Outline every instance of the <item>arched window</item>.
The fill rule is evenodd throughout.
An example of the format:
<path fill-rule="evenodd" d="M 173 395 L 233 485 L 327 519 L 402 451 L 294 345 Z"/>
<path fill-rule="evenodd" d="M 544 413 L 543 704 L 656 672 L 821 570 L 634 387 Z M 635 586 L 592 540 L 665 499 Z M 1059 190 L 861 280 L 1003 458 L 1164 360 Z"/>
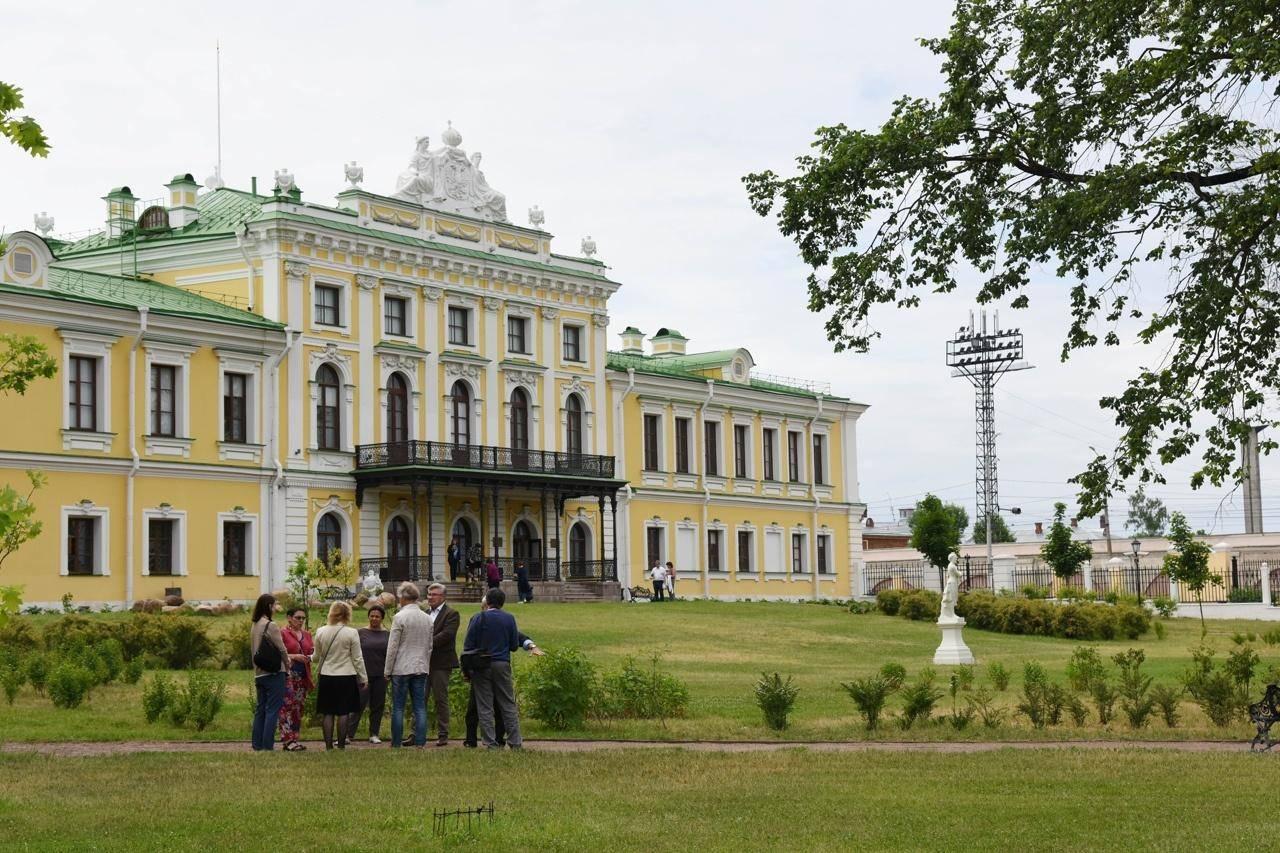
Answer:
<path fill-rule="evenodd" d="M 571 454 L 581 454 L 583 443 L 582 414 L 582 405 L 581 398 L 576 394 L 570 394 L 565 403 L 566 421 L 566 451 Z"/>
<path fill-rule="evenodd" d="M 541 542 L 536 537 L 533 527 L 526 521 L 522 520 L 517 522 L 514 528 L 512 538 L 512 556 L 517 563 L 523 562 L 531 579 L 542 579 L 541 550 Z"/>
<path fill-rule="evenodd" d="M 390 375 L 387 386 L 386 439 L 389 444 L 401 443 L 409 441 L 409 395 L 408 384 L 403 374 L 396 372 Z"/>
<path fill-rule="evenodd" d="M 316 421 L 317 447 L 322 450 L 341 450 L 340 394 L 341 386 L 337 371 L 331 365 L 325 364 L 320 367 L 316 374 L 318 390 Z"/>
<path fill-rule="evenodd" d="M 589 558 L 589 552 L 588 533 L 585 525 L 581 523 L 574 523 L 570 529 L 569 542 L 570 576 L 585 576 L 587 572 L 586 563 Z"/>
<path fill-rule="evenodd" d="M 528 396 L 522 388 L 516 388 L 512 393 L 510 405 L 510 445 L 513 450 L 520 451 L 527 451 L 529 446 L 529 434 L 528 427 L 529 409 Z"/>
<path fill-rule="evenodd" d="M 409 525 L 402 516 L 396 516 L 390 522 L 387 533 L 387 555 L 391 559 L 410 557 L 411 545 L 411 537 Z"/>
<path fill-rule="evenodd" d="M 342 535 L 342 524 L 337 514 L 329 511 L 320 517 L 317 524 L 316 543 L 316 554 L 319 559 L 327 562 L 334 551 L 341 552 L 343 548 Z"/>
<path fill-rule="evenodd" d="M 451 396 L 452 442 L 459 445 L 469 445 L 471 441 L 471 398 L 468 386 L 463 381 L 456 381 L 452 388 Z"/>
<path fill-rule="evenodd" d="M 477 538 L 471 523 L 466 518 L 457 518 L 451 532 L 451 542 L 448 549 L 448 561 L 451 580 L 456 580 L 469 574 L 473 568 L 471 564 L 474 560 L 477 567 L 479 563 L 479 554 L 472 553 Z"/>

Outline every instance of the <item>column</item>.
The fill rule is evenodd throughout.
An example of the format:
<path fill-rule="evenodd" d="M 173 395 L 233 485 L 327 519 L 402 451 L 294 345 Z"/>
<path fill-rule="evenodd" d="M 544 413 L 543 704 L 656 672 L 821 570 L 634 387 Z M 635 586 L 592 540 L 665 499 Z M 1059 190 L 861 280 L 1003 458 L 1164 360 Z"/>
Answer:
<path fill-rule="evenodd" d="M 598 528 L 599 532 L 599 549 L 602 574 L 605 560 L 605 539 L 604 535 L 605 519 L 605 497 L 602 492 L 598 497 L 598 502 L 600 523 Z"/>
<path fill-rule="evenodd" d="M 542 377 L 542 427 L 543 431 L 542 448 L 548 451 L 555 451 L 561 449 L 557 438 L 557 434 L 560 417 L 559 392 L 557 381 L 558 372 L 555 368 L 559 358 L 559 354 L 556 348 L 558 338 L 556 324 L 559 314 L 558 309 L 544 307 L 539 310 L 542 318 L 542 330 L 539 348 L 541 363 L 551 368 Z"/>
<path fill-rule="evenodd" d="M 374 289 L 378 281 L 373 275 L 357 274 L 355 280 L 357 287 L 358 317 L 358 376 L 356 380 L 358 399 L 358 433 L 353 436 L 352 445 L 378 443 L 374 428 L 374 412 L 378 399 L 378 379 L 374 369 Z"/>
<path fill-rule="evenodd" d="M 605 366 L 607 359 L 607 328 L 609 320 L 607 314 L 592 314 L 592 341 L 593 349 L 591 365 L 595 381 L 595 388 L 593 408 L 594 412 L 594 433 L 590 452 L 599 455 L 607 455 L 607 430 L 608 410 Z M 621 417 L 620 411 L 614 416 Z M 603 540 L 603 522 L 601 536 Z"/>
<path fill-rule="evenodd" d="M 423 385 L 423 399 L 427 401 L 425 427 L 422 437 L 429 441 L 441 441 L 440 425 L 441 421 L 440 412 L 441 391 L 439 387 L 439 351 L 440 301 L 442 292 L 439 288 L 427 285 L 422 287 L 423 299 L 422 347 L 430 353 L 425 362 L 425 377 Z"/>
<path fill-rule="evenodd" d="M 555 548 L 556 552 L 555 565 L 555 580 L 559 582 L 562 578 L 561 572 L 562 534 L 563 527 L 562 518 L 564 498 L 561 494 L 557 493 L 554 499 L 556 508 L 555 517 L 556 530 L 555 533 Z"/>
<path fill-rule="evenodd" d="M 286 406 L 288 443 L 279 455 L 282 460 L 295 460 L 294 452 L 305 447 L 303 433 L 303 414 L 305 402 L 304 394 L 305 384 L 303 350 L 302 343 L 298 342 L 291 348 L 287 357 L 288 387 L 288 397 Z M 288 324 L 292 329 L 302 331 L 304 326 L 303 312 L 305 293 L 304 280 L 309 273 L 309 265 L 300 262 L 286 261 L 285 266 L 286 283 L 288 295 Z"/>
<path fill-rule="evenodd" d="M 1262 599 L 1263 606 L 1271 607 L 1273 603 L 1269 565 L 1267 562 L 1263 562 L 1260 567 L 1260 576 Z"/>
<path fill-rule="evenodd" d="M 500 556 L 500 547 L 499 542 L 501 531 L 501 514 L 499 510 L 499 488 L 495 485 L 492 490 L 493 524 L 492 522 L 493 536 L 491 541 L 492 553 L 496 562 Z"/>
<path fill-rule="evenodd" d="M 503 301 L 494 297 L 484 297 L 483 302 L 483 316 L 485 335 L 483 342 L 484 351 L 491 355 L 489 363 L 485 366 L 485 394 L 487 401 L 485 412 L 486 429 L 483 443 L 494 446 L 502 444 L 502 432 L 500 428 L 500 419 L 505 405 L 499 386 L 498 363 L 498 354 L 502 351 L 498 334 L 498 314 Z"/>
<path fill-rule="evenodd" d="M 1004 590 L 1012 590 L 1014 586 L 1014 571 L 1016 563 L 1016 556 L 998 556 L 992 558 L 992 566 L 991 566 L 993 590 L 997 592 Z"/>
<path fill-rule="evenodd" d="M 433 502 L 433 487 L 429 481 L 426 486 L 427 516 L 427 578 L 428 582 L 434 581 L 434 564 L 433 545 L 434 541 Z"/>
<path fill-rule="evenodd" d="M 540 518 L 541 544 L 539 558 L 540 563 L 539 570 L 540 580 L 548 580 L 547 563 L 547 554 L 549 543 L 549 532 L 547 518 L 547 507 L 548 493 L 544 487 L 540 493 L 539 520 Z"/>
<path fill-rule="evenodd" d="M 614 564 L 614 580 L 618 579 L 619 575 L 618 562 L 617 521 L 617 500 L 616 493 L 610 493 L 609 499 L 611 514 L 612 542 L 612 557 Z"/>

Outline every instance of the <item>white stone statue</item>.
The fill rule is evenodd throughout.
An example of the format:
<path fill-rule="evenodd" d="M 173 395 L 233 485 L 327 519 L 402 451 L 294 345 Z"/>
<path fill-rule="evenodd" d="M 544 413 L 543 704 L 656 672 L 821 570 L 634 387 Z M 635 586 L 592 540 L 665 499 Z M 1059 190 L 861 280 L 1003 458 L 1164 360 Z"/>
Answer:
<path fill-rule="evenodd" d="M 597 250 L 597 245 L 593 238 L 588 234 L 581 242 L 581 250 L 583 255 L 589 258 L 594 256 Z"/>
<path fill-rule="evenodd" d="M 34 216 L 34 224 L 36 229 L 40 232 L 42 236 L 47 237 L 55 225 L 54 217 L 50 216 L 44 210 L 42 212 Z"/>
<path fill-rule="evenodd" d="M 528 220 L 530 225 L 536 228 L 541 228 L 545 221 L 545 212 L 540 209 L 538 205 L 534 204 L 528 211 Z"/>
<path fill-rule="evenodd" d="M 398 176 L 394 197 L 424 205 L 432 198 L 435 187 L 435 159 L 430 150 L 430 141 L 428 136 L 422 136 L 416 142 L 415 152 L 411 158 L 407 169 Z"/>
<path fill-rule="evenodd" d="M 955 608 L 958 601 L 959 585 L 962 576 L 958 566 L 958 556 L 954 552 L 949 555 L 945 584 L 941 600 L 941 611 L 939 621 L 956 620 Z"/>
<path fill-rule="evenodd" d="M 354 190 L 364 179 L 364 172 L 363 167 L 359 166 L 355 160 L 345 165 L 344 170 L 344 176 Z"/>
<path fill-rule="evenodd" d="M 214 172 L 206 178 L 204 184 L 206 188 L 212 191 L 225 187 L 225 182 L 220 174 L 220 169 L 215 167 Z"/>
<path fill-rule="evenodd" d="M 507 221 L 505 195 L 493 189 L 488 185 L 484 174 L 480 169 L 482 156 L 480 152 L 476 152 L 471 155 L 471 163 L 473 167 L 473 189 L 477 202 L 476 207 L 483 217 L 502 222 Z"/>
<path fill-rule="evenodd" d="M 362 579 L 361 586 L 364 591 L 371 596 L 379 594 L 383 591 L 383 586 L 378 575 L 374 570 L 370 569 Z"/>
<path fill-rule="evenodd" d="M 296 185 L 294 177 L 287 168 L 275 171 L 275 183 L 279 194 L 286 195 L 292 191 Z"/>

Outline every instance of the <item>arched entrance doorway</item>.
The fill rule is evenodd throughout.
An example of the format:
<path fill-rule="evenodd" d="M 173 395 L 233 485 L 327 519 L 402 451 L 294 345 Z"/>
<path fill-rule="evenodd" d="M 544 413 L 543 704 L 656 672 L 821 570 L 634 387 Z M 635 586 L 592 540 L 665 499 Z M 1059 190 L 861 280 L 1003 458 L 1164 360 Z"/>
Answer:
<path fill-rule="evenodd" d="M 569 532 L 569 577 L 588 577 L 590 573 L 587 563 L 590 557 L 589 534 L 586 525 L 579 522 L 572 525 Z"/>
<path fill-rule="evenodd" d="M 455 522 L 451 531 L 448 557 L 450 580 L 456 580 L 465 576 L 468 572 L 477 570 L 481 562 L 477 534 L 471 520 L 459 517 Z"/>
<path fill-rule="evenodd" d="M 411 577 L 410 564 L 410 559 L 413 547 L 410 526 L 403 516 L 396 516 L 391 520 L 387 530 L 386 553 L 388 561 L 387 579 L 395 581 L 407 580 Z"/>
<path fill-rule="evenodd" d="M 544 578 L 542 554 L 542 543 L 532 525 L 521 519 L 515 525 L 512 537 L 512 555 L 516 564 L 523 562 L 527 569 L 531 580 L 540 580 Z"/>

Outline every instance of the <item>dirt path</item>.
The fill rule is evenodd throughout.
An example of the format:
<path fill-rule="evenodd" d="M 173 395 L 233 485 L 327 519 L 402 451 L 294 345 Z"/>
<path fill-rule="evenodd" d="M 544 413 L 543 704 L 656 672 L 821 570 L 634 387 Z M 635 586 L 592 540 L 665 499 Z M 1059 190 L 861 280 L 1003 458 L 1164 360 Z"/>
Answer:
<path fill-rule="evenodd" d="M 1248 752 L 1249 744 L 1236 741 L 1095 741 L 929 742 L 736 742 L 714 741 L 674 742 L 566 740 L 531 740 L 525 742 L 527 750 L 543 752 L 586 752 L 634 749 L 681 749 L 698 752 L 770 752 L 789 749 L 806 749 L 821 752 L 856 752 L 879 751 L 948 753 L 974 753 L 1010 749 L 1024 750 L 1097 749 L 1151 749 L 1184 752 Z M 121 742 L 41 742 L 0 744 L 0 754 L 36 754 L 63 757 L 86 757 L 142 753 L 229 753 L 250 751 L 247 744 L 235 742 L 125 741 Z M 351 746 L 353 751 L 385 749 L 387 745 L 377 746 L 358 743 Z M 309 751 L 323 751 L 323 743 L 307 742 Z M 454 741 L 450 749 L 461 749 L 461 741 Z"/>

